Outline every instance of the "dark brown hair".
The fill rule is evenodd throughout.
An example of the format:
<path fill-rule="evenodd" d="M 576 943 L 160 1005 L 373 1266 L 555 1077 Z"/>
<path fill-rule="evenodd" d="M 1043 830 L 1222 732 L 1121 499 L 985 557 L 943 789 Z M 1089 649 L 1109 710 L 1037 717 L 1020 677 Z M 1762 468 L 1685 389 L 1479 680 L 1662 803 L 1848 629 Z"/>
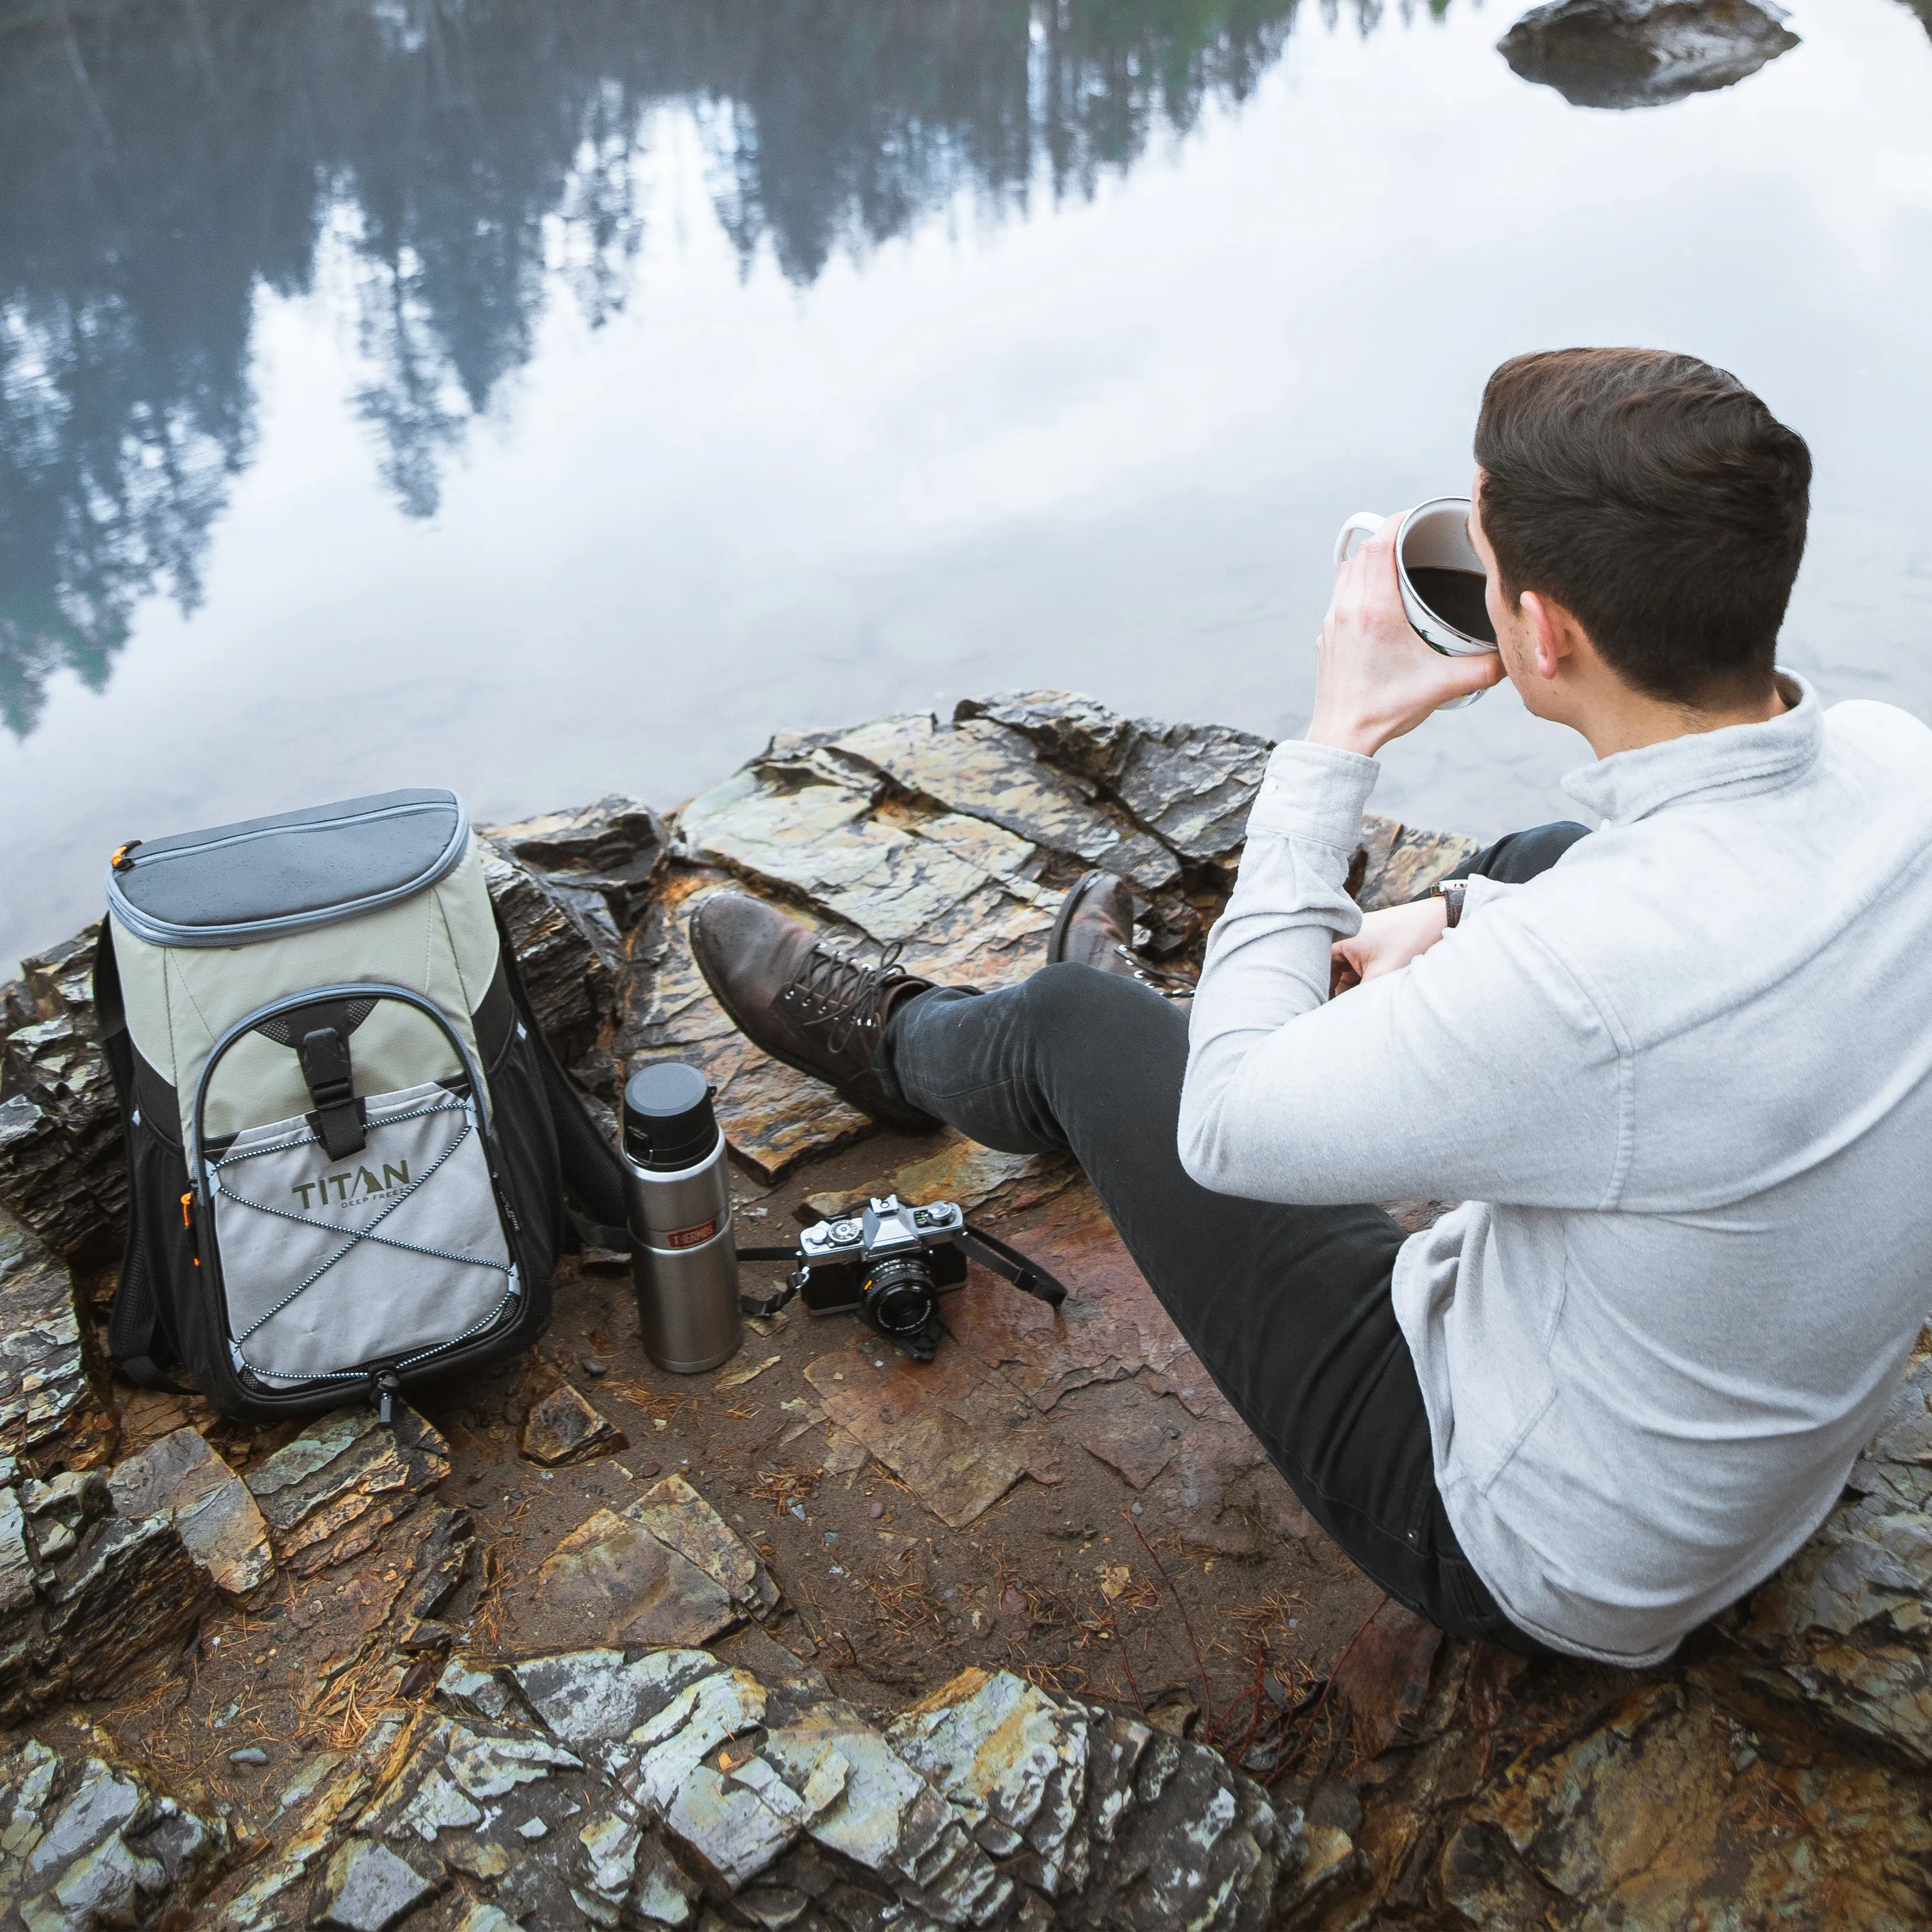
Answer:
<path fill-rule="evenodd" d="M 1553 598 L 1576 618 L 1607 664 L 1630 685 L 1656 698 L 1696 705 L 1750 699 L 1770 687 L 1776 640 L 1804 549 L 1812 462 L 1806 444 L 1733 376 L 1690 356 L 1635 349 L 1578 348 L 1520 356 L 1501 364 L 1486 385 L 1476 433 L 1475 456 L 1482 472 L 1480 520 L 1496 557 L 1502 592 L 1513 608 L 1526 590 Z"/>

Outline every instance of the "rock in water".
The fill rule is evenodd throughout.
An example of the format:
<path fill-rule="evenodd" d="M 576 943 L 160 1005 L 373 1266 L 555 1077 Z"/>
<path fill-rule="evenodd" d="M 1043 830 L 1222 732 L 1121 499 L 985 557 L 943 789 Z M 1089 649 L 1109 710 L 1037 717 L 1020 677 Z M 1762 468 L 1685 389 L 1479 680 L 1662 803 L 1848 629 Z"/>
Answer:
<path fill-rule="evenodd" d="M 1735 84 L 1799 44 L 1783 24 L 1788 16 L 1778 6 L 1746 0 L 1552 0 L 1525 15 L 1497 44 L 1514 71 L 1528 81 L 1553 87 L 1574 105 L 1612 110 L 1657 105 Z"/>

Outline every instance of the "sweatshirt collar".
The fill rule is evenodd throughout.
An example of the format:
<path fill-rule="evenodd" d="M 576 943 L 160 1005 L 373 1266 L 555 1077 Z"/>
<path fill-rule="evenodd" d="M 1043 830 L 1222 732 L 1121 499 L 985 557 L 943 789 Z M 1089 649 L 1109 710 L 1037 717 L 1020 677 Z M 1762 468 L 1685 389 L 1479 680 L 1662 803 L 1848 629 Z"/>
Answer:
<path fill-rule="evenodd" d="M 1798 703 L 1772 719 L 1687 735 L 1616 754 L 1572 772 L 1561 781 L 1565 793 L 1610 823 L 1628 824 L 1671 806 L 1723 796 L 1731 799 L 1780 789 L 1802 776 L 1817 760 L 1822 747 L 1822 709 L 1812 687 L 1793 673 L 1780 670 L 1780 682 L 1799 692 Z"/>

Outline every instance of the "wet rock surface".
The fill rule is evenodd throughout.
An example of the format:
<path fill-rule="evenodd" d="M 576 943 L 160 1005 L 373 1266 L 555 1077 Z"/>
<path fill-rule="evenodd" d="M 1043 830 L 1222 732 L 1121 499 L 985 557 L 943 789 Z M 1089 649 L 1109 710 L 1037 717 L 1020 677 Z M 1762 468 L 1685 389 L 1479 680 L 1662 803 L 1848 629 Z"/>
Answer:
<path fill-rule="evenodd" d="M 1130 719 L 1077 695 L 1028 692 L 775 742 L 667 822 L 625 798 L 490 831 L 490 878 L 544 1028 L 576 1075 L 607 1102 L 636 1064 L 680 1057 L 705 1068 L 733 1148 L 739 1240 L 764 1245 L 877 1192 L 956 1198 L 1070 1285 L 1057 1312 L 977 1270 L 943 1304 L 950 1335 L 930 1366 L 906 1361 L 848 1318 L 760 1318 L 723 1371 L 685 1378 L 656 1371 L 638 1348 L 627 1272 L 592 1254 L 565 1263 L 552 1334 L 526 1362 L 416 1398 L 385 1429 L 366 1408 L 254 1430 L 188 1398 L 92 1381 L 118 1207 L 86 1010 L 86 935 L 6 991 L 0 1166 L 0 1925 L 400 1926 L 414 1932 L 607 1927 L 1431 1927 L 1918 1926 L 1932 1920 L 1932 1364 L 1916 1364 L 1831 1520 L 1776 1577 L 1659 1670 L 1635 1676 L 1460 1643 L 1390 1604 L 1328 1544 L 1185 1346 L 1071 1162 L 878 1131 L 820 1086 L 751 1050 L 710 999 L 683 938 L 692 904 L 728 885 L 788 904 L 847 946 L 901 944 L 913 970 L 990 987 L 1039 964 L 1060 893 L 1090 864 L 1132 881 L 1145 946 L 1186 973 L 1226 895 L 1268 746 L 1238 732 Z M 1372 819 L 1350 881 L 1365 908 L 1409 899 L 1474 850 L 1468 840 Z M 1390 1204 L 1412 1228 L 1450 1204 Z"/>
<path fill-rule="evenodd" d="M 1789 16 L 1778 6 L 1749 0 L 1552 0 L 1522 16 L 1498 44 L 1514 70 L 1526 80 L 1556 88 L 1574 105 L 1611 110 L 1658 105 L 1736 84 L 1799 44 L 1784 24 Z"/>

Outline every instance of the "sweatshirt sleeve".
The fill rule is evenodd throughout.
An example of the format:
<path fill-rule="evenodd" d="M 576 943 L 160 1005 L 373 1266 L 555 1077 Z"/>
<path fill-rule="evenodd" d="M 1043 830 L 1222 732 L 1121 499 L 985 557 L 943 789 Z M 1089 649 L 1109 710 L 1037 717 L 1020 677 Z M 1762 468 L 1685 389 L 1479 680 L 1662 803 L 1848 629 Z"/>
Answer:
<path fill-rule="evenodd" d="M 1360 755 L 1297 742 L 1276 748 L 1252 813 L 1237 888 L 1212 933 L 1192 1012 L 1180 1120 L 1180 1155 L 1189 1174 L 1211 1190 L 1245 1198 L 1316 1205 L 1423 1196 L 1597 1210 L 1614 1204 L 1628 1124 L 1617 1040 L 1588 992 L 1535 929 L 1526 888 L 1482 893 L 1480 910 L 1408 967 L 1328 1000 L 1331 945 L 1360 929 L 1360 914 L 1342 887 L 1378 767 Z"/>

